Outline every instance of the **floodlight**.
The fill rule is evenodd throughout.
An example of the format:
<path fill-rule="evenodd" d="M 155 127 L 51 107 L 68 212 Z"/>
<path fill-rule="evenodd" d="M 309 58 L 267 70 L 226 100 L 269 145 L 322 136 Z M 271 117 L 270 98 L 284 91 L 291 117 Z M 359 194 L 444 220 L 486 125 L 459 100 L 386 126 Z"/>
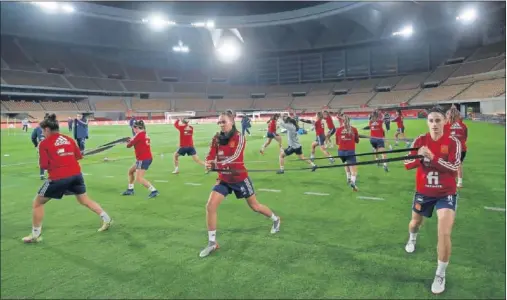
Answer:
<path fill-rule="evenodd" d="M 208 29 L 211 29 L 215 27 L 215 25 L 214 21 L 210 20 L 208 20 L 205 25 Z"/>
<path fill-rule="evenodd" d="M 50 13 L 55 12 L 58 10 L 58 3 L 56 2 L 31 2 L 35 5 L 38 6 L 45 11 Z"/>
<path fill-rule="evenodd" d="M 170 21 L 159 15 L 153 15 L 146 19 L 142 19 L 142 23 L 146 23 L 152 29 L 156 31 L 159 31 L 165 28 L 170 25 L 175 25 L 175 22 Z"/>
<path fill-rule="evenodd" d="M 392 33 L 393 36 L 397 36 L 399 35 L 407 37 L 411 36 L 413 33 L 413 27 L 410 25 L 403 28 L 402 29 L 402 30 Z"/>
<path fill-rule="evenodd" d="M 72 6 L 69 4 L 62 4 L 61 6 L 61 10 L 66 13 L 73 13 L 75 11 L 73 6 Z"/>
<path fill-rule="evenodd" d="M 174 45 L 172 49 L 174 52 L 187 53 L 189 52 L 189 47 L 183 44 L 181 40 L 177 43 L 179 44 L 175 46 Z"/>
<path fill-rule="evenodd" d="M 460 15 L 456 17 L 456 19 L 465 23 L 470 23 L 476 20 L 477 16 L 476 10 L 474 9 L 466 9 L 468 10 L 464 10 Z"/>
<path fill-rule="evenodd" d="M 233 38 L 227 38 L 219 43 L 218 47 L 216 49 L 217 58 L 222 62 L 225 63 L 231 63 L 237 60 L 241 55 L 241 46 L 239 42 L 235 39 Z"/>

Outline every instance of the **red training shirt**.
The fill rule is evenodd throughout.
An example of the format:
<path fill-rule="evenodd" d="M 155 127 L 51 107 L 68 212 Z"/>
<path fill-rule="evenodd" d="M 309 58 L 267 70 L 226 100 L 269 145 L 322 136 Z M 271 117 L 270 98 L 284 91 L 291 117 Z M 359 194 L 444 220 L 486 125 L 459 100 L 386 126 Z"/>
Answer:
<path fill-rule="evenodd" d="M 467 151 L 466 140 L 467 142 L 468 135 L 468 131 L 467 127 L 462 121 L 461 119 L 453 124 L 452 125 L 448 123 L 444 125 L 444 134 L 449 134 L 454 137 L 458 139 L 461 143 L 462 147 L 462 151 Z"/>
<path fill-rule="evenodd" d="M 314 125 L 315 127 L 316 136 L 325 135 L 324 124 L 322 121 L 322 119 L 315 121 Z"/>
<path fill-rule="evenodd" d="M 433 197 L 444 197 L 456 194 L 456 183 L 455 178 L 460 164 L 461 152 L 461 144 L 458 139 L 445 134 L 438 140 L 434 142 L 429 133 L 417 137 L 412 144 L 412 148 L 419 148 L 426 145 L 434 155 L 434 159 L 424 164 L 421 159 L 404 160 L 406 170 L 417 168 L 416 177 L 416 191 L 424 196 Z M 412 150 L 409 155 L 417 155 L 417 150 Z"/>
<path fill-rule="evenodd" d="M 56 133 L 41 141 L 39 145 L 39 162 L 40 168 L 48 170 L 48 178 L 51 180 L 58 180 L 81 174 L 81 169 L 78 162 L 82 157 L 80 150 L 75 141 L 71 137 L 58 133 Z"/>
<path fill-rule="evenodd" d="M 270 120 L 268 124 L 268 132 L 271 133 L 276 133 L 277 123 L 276 125 L 276 120 Z"/>
<path fill-rule="evenodd" d="M 217 136 L 213 137 L 209 152 L 206 158 L 206 161 L 214 161 L 217 169 L 223 169 L 227 170 L 218 172 L 219 179 L 227 183 L 237 183 L 245 180 L 248 176 L 248 174 L 244 164 L 244 151 L 246 143 L 246 140 L 243 135 L 236 131 L 231 137 L 227 145 L 220 145 Z"/>
<path fill-rule="evenodd" d="M 182 123 L 180 125 L 180 120 L 176 120 L 175 124 L 174 122 L 174 127 L 179 131 L 180 135 L 180 147 L 194 147 L 193 140 L 193 127 L 187 124 L 188 125 L 186 125 Z"/>
<path fill-rule="evenodd" d="M 150 139 L 145 131 L 140 131 L 130 141 L 127 145 L 127 148 L 131 148 L 134 145 L 136 160 L 148 160 L 152 159 L 152 156 L 150 143 Z"/>
<path fill-rule="evenodd" d="M 328 129 L 330 130 L 335 128 L 335 126 L 333 120 L 331 116 L 329 116 L 325 118 L 326 124 Z"/>
<path fill-rule="evenodd" d="M 369 121 L 370 132 L 370 136 L 374 138 L 382 138 L 385 136 L 383 128 L 383 122 L 379 120 L 375 121 Z"/>
<path fill-rule="evenodd" d="M 404 128 L 403 119 L 404 118 L 400 115 L 399 115 L 392 121 L 395 122 L 396 122 L 397 126 L 397 128 Z"/>
<path fill-rule="evenodd" d="M 342 151 L 346 151 L 349 150 L 355 151 L 355 144 L 360 142 L 359 141 L 359 136 L 358 132 L 356 128 L 351 126 L 351 131 L 348 131 L 346 127 L 342 126 L 337 129 L 336 136 L 336 145 L 338 145 L 338 150 Z"/>

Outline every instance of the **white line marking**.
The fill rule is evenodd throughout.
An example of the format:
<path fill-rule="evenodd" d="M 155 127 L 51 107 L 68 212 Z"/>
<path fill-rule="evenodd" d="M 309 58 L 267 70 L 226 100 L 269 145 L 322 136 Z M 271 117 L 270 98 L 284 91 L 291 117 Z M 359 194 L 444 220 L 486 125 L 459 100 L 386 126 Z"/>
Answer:
<path fill-rule="evenodd" d="M 374 200 L 381 201 L 386 199 L 383 198 L 373 197 L 359 196 L 356 198 L 361 199 L 370 200 Z"/>
<path fill-rule="evenodd" d="M 7 154 L 4 154 L 5 157 L 9 157 L 11 155 Z"/>
<path fill-rule="evenodd" d="M 269 189 L 259 189 L 259 191 L 272 192 L 278 192 L 276 193 L 281 192 L 281 190 Z"/>
<path fill-rule="evenodd" d="M 331 194 L 323 193 L 310 192 L 306 192 L 303 194 L 309 195 L 324 196 L 328 196 Z"/>
<path fill-rule="evenodd" d="M 493 207 L 484 207 L 484 209 L 494 211 L 498 211 L 505 212 L 506 210 L 505 208 Z"/>
<path fill-rule="evenodd" d="M 114 178 L 116 176 L 107 175 L 104 177 L 110 178 Z"/>
<path fill-rule="evenodd" d="M 84 176 L 88 176 L 93 175 L 88 173 L 83 173 Z"/>
<path fill-rule="evenodd" d="M 170 181 L 166 180 L 154 180 L 154 182 L 160 182 L 167 183 Z"/>
<path fill-rule="evenodd" d="M 184 183 L 187 185 L 195 186 L 199 186 L 202 184 L 198 183 Z"/>

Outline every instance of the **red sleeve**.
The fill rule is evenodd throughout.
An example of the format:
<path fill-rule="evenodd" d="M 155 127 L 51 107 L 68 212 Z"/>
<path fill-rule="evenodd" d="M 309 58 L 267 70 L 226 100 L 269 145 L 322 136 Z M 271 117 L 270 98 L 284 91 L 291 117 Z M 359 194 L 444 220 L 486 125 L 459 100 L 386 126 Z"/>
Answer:
<path fill-rule="evenodd" d="M 225 165 L 227 164 L 234 163 L 238 163 L 242 162 L 238 160 L 243 157 L 243 153 L 246 145 L 244 136 L 240 134 L 236 135 L 239 137 L 238 140 L 235 151 L 233 155 L 227 159 L 221 162 L 221 164 Z"/>
<path fill-rule="evenodd" d="M 359 136 L 358 132 L 356 128 L 353 128 L 353 130 L 355 137 L 355 143 L 358 144 L 359 142 Z"/>
<path fill-rule="evenodd" d="M 133 139 L 130 139 L 132 140 L 128 143 L 127 144 L 127 148 L 130 148 L 136 144 L 139 139 L 139 134 L 136 134 Z"/>
<path fill-rule="evenodd" d="M 207 156 L 206 157 L 206 161 L 213 161 L 216 159 L 217 153 L 218 143 L 217 145 L 217 140 L 216 136 L 214 136 L 211 142 L 210 148 Z"/>
<path fill-rule="evenodd" d="M 341 138 L 341 128 L 342 127 L 338 128 L 335 134 L 336 141 L 336 145 L 339 145 Z"/>
<path fill-rule="evenodd" d="M 186 125 L 182 125 L 181 126 L 180 121 L 178 118 L 174 124 L 174 127 L 179 130 L 183 127 L 187 126 Z"/>
<path fill-rule="evenodd" d="M 420 159 L 406 159 L 404 162 L 405 168 L 408 170 L 416 168 L 422 165 Z M 422 145 L 422 137 L 420 136 L 413 141 L 411 148 L 420 148 Z M 417 150 L 412 150 L 409 152 L 409 156 L 412 156 L 417 155 Z"/>
<path fill-rule="evenodd" d="M 460 166 L 461 162 L 461 142 L 454 137 L 450 137 L 449 149 L 448 160 L 445 160 L 434 155 L 433 159 L 431 162 L 432 167 L 433 167 L 439 171 L 442 172 L 454 173 L 458 171 L 458 167 Z"/>
<path fill-rule="evenodd" d="M 41 142 L 39 146 L 39 164 L 40 168 L 45 169 L 45 170 L 49 169 L 49 163 L 50 165 L 48 154 L 47 143 L 45 143 Z"/>
<path fill-rule="evenodd" d="M 83 158 L 81 151 L 78 146 L 75 140 L 72 139 L 74 150 L 74 155 L 77 161 L 78 160 L 79 160 Z"/>

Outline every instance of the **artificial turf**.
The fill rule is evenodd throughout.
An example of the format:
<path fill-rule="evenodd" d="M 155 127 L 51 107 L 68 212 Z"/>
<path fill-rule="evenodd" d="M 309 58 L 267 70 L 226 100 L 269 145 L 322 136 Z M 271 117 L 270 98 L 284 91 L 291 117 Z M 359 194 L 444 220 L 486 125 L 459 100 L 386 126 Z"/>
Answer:
<path fill-rule="evenodd" d="M 211 188 L 215 182 L 215 174 L 205 175 L 203 169 L 187 157 L 180 158 L 180 175 L 172 175 L 172 154 L 177 147 L 179 133 L 170 125 L 147 125 L 155 158 L 146 176 L 161 193 L 156 199 L 147 199 L 149 191 L 137 184 L 135 196 L 126 197 L 119 195 L 127 188 L 127 170 L 134 161 L 133 150 L 118 146 L 108 152 L 85 158 L 81 163 L 89 195 L 105 208 L 115 221 L 109 232 L 97 233 L 100 222 L 98 216 L 79 205 L 72 196 L 48 202 L 43 227 L 44 242 L 27 246 L 20 241 L 31 230 L 31 201 L 42 183 L 38 176 L 37 153 L 30 141 L 30 132 L 22 133 L 20 129 L 3 130 L 1 138 L 1 298 L 348 298 L 434 298 L 430 289 L 436 267 L 436 215 L 421 228 L 416 252 L 410 255 L 404 252 L 415 182 L 415 171 L 405 171 L 402 162 L 391 162 L 389 174 L 375 165 L 359 166 L 358 193 L 347 187 L 343 168 L 322 169 L 315 171 L 287 171 L 283 176 L 272 173 L 250 173 L 259 201 L 267 205 L 283 218 L 281 230 L 277 235 L 270 235 L 271 220 L 251 211 L 243 201 L 231 196 L 220 205 L 217 239 L 222 249 L 203 259 L 197 255 L 207 242 L 205 206 Z M 464 188 L 460 191 L 456 222 L 452 237 L 453 247 L 451 262 L 447 270 L 447 290 L 437 298 L 505 298 L 505 212 L 487 210 L 483 207 L 505 208 L 505 126 L 468 122 L 469 130 L 468 152 L 464 166 Z M 246 166 L 252 169 L 278 169 L 278 151 L 273 143 L 262 157 L 259 153 L 266 124 L 255 124 L 245 150 Z M 129 126 L 91 126 L 88 148 L 131 134 Z M 195 139 L 198 156 L 203 157 L 217 125 L 195 125 Z M 407 135 L 413 137 L 425 131 L 425 120 L 406 120 Z M 310 132 L 301 138 L 306 156 L 315 134 Z M 291 158 L 286 163 L 286 169 L 308 166 Z M 356 152 L 371 152 L 368 140 L 362 140 Z M 305 195 L 305 191 L 330 195 Z M 116 160 L 103 163 L 104 156 Z M 358 119 L 355 124 L 366 124 Z M 361 160 L 372 159 L 365 155 Z M 330 150 L 336 155 L 336 147 Z"/>

